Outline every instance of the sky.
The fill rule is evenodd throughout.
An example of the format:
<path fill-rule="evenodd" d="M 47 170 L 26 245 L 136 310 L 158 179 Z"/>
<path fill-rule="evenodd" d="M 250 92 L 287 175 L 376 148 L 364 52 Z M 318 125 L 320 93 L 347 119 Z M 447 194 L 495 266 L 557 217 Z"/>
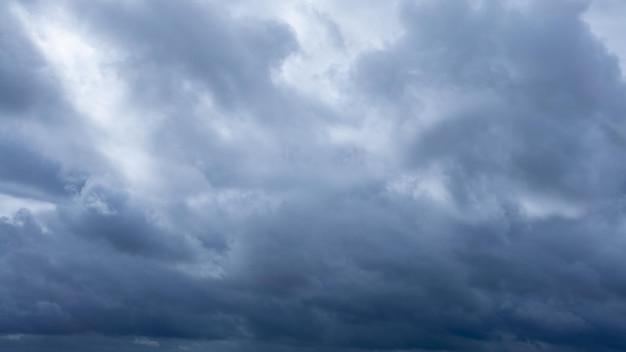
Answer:
<path fill-rule="evenodd" d="M 626 350 L 626 88 L 624 73 L 626 68 L 626 2 L 619 0 L 230 0 L 7 0 L 0 2 L 0 350 L 20 352 L 60 351 L 371 352 L 464 351 L 561 352 Z"/>

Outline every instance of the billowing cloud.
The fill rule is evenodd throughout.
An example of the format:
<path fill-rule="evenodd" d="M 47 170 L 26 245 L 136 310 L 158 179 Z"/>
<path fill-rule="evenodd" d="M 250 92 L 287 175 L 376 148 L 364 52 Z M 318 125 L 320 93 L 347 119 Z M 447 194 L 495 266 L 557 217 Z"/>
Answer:
<path fill-rule="evenodd" d="M 82 350 L 123 351 L 620 351 L 626 349 L 626 302 L 624 174 L 626 93 L 615 39 L 621 34 L 601 16 L 619 4 L 571 0 L 329 2 L 174 1 L 64 1 L 10 1 L 0 6 L 0 122 L 0 349 L 19 351 Z"/>

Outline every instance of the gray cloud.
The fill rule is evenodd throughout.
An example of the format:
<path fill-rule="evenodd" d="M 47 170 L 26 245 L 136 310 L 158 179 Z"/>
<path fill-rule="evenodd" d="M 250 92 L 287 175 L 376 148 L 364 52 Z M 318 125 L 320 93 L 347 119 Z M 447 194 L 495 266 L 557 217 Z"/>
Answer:
<path fill-rule="evenodd" d="M 21 115 L 30 110 L 47 109 L 54 103 L 55 97 L 54 83 L 52 78 L 45 74 L 45 62 L 24 34 L 19 23 L 11 14 L 7 3 L 3 7 L 0 29 L 3 34 L 0 38 L 0 93 L 0 110 L 3 118 L 9 118 L 17 114 Z"/>
<path fill-rule="evenodd" d="M 371 5 L 396 7 L 399 32 L 394 39 L 362 49 L 342 17 L 331 12 L 278 5 L 272 15 L 241 15 L 235 8 L 213 2 L 67 1 L 54 5 L 35 1 L 13 6 L 29 16 L 3 13 L 0 59 L 0 191 L 10 206 L 44 201 L 47 207 L 24 209 L 0 217 L 0 348 L 18 351 L 74 350 L 127 351 L 294 351 L 617 351 L 626 349 L 623 220 L 624 87 L 617 58 L 608 52 L 581 18 L 588 3 L 579 1 L 529 2 L 421 1 Z M 348 63 L 343 74 L 324 73 L 342 91 L 333 101 L 296 86 L 284 67 L 307 58 L 307 24 L 332 34 L 321 56 L 337 49 Z M 39 25 L 73 29 L 57 39 L 67 44 L 67 55 L 99 55 L 103 61 L 65 64 L 49 46 L 37 44 L 32 32 Z"/>
<path fill-rule="evenodd" d="M 132 4 L 98 2 L 94 4 L 75 2 L 76 11 L 87 17 L 88 23 L 96 32 L 105 36 L 128 51 L 130 56 L 124 63 L 123 69 L 129 80 L 139 88 L 133 92 L 150 101 L 166 100 L 170 104 L 183 104 L 180 89 L 185 80 L 196 81 L 200 85 L 208 88 L 217 102 L 230 109 L 244 109 L 250 105 L 271 104 L 273 99 L 271 92 L 275 89 L 270 81 L 270 69 L 275 66 L 297 45 L 287 26 L 277 23 L 251 19 L 246 21 L 233 21 L 215 5 L 190 2 L 182 5 L 164 1 L 149 3 L 139 2 Z"/>

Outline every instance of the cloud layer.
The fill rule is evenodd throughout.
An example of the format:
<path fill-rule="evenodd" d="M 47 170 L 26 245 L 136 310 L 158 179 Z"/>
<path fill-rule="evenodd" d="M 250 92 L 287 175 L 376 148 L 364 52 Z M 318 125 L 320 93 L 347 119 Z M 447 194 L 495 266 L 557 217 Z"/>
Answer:
<path fill-rule="evenodd" d="M 119 1 L 65 1 L 52 2 L 6 1 L 0 8 L 0 349 L 19 351 L 202 351 L 620 351 L 626 349 L 626 272 L 625 175 L 626 92 L 616 48 L 610 46 L 618 28 L 607 32 L 594 1 L 458 1 L 454 0 L 306 2 Z"/>

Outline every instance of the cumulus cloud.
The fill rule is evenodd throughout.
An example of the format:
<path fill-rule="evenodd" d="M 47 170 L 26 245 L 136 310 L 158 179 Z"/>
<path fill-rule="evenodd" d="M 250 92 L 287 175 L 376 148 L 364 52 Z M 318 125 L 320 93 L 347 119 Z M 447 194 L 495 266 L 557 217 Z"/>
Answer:
<path fill-rule="evenodd" d="M 626 349 L 626 272 L 624 268 L 624 133 L 625 93 L 618 50 L 609 39 L 620 36 L 598 16 L 615 4 L 573 0 L 320 2 L 96 1 L 5 1 L 0 12 L 0 332 L 0 347 L 16 351 L 81 350 L 124 351 L 373 351 L 618 351 Z"/>

